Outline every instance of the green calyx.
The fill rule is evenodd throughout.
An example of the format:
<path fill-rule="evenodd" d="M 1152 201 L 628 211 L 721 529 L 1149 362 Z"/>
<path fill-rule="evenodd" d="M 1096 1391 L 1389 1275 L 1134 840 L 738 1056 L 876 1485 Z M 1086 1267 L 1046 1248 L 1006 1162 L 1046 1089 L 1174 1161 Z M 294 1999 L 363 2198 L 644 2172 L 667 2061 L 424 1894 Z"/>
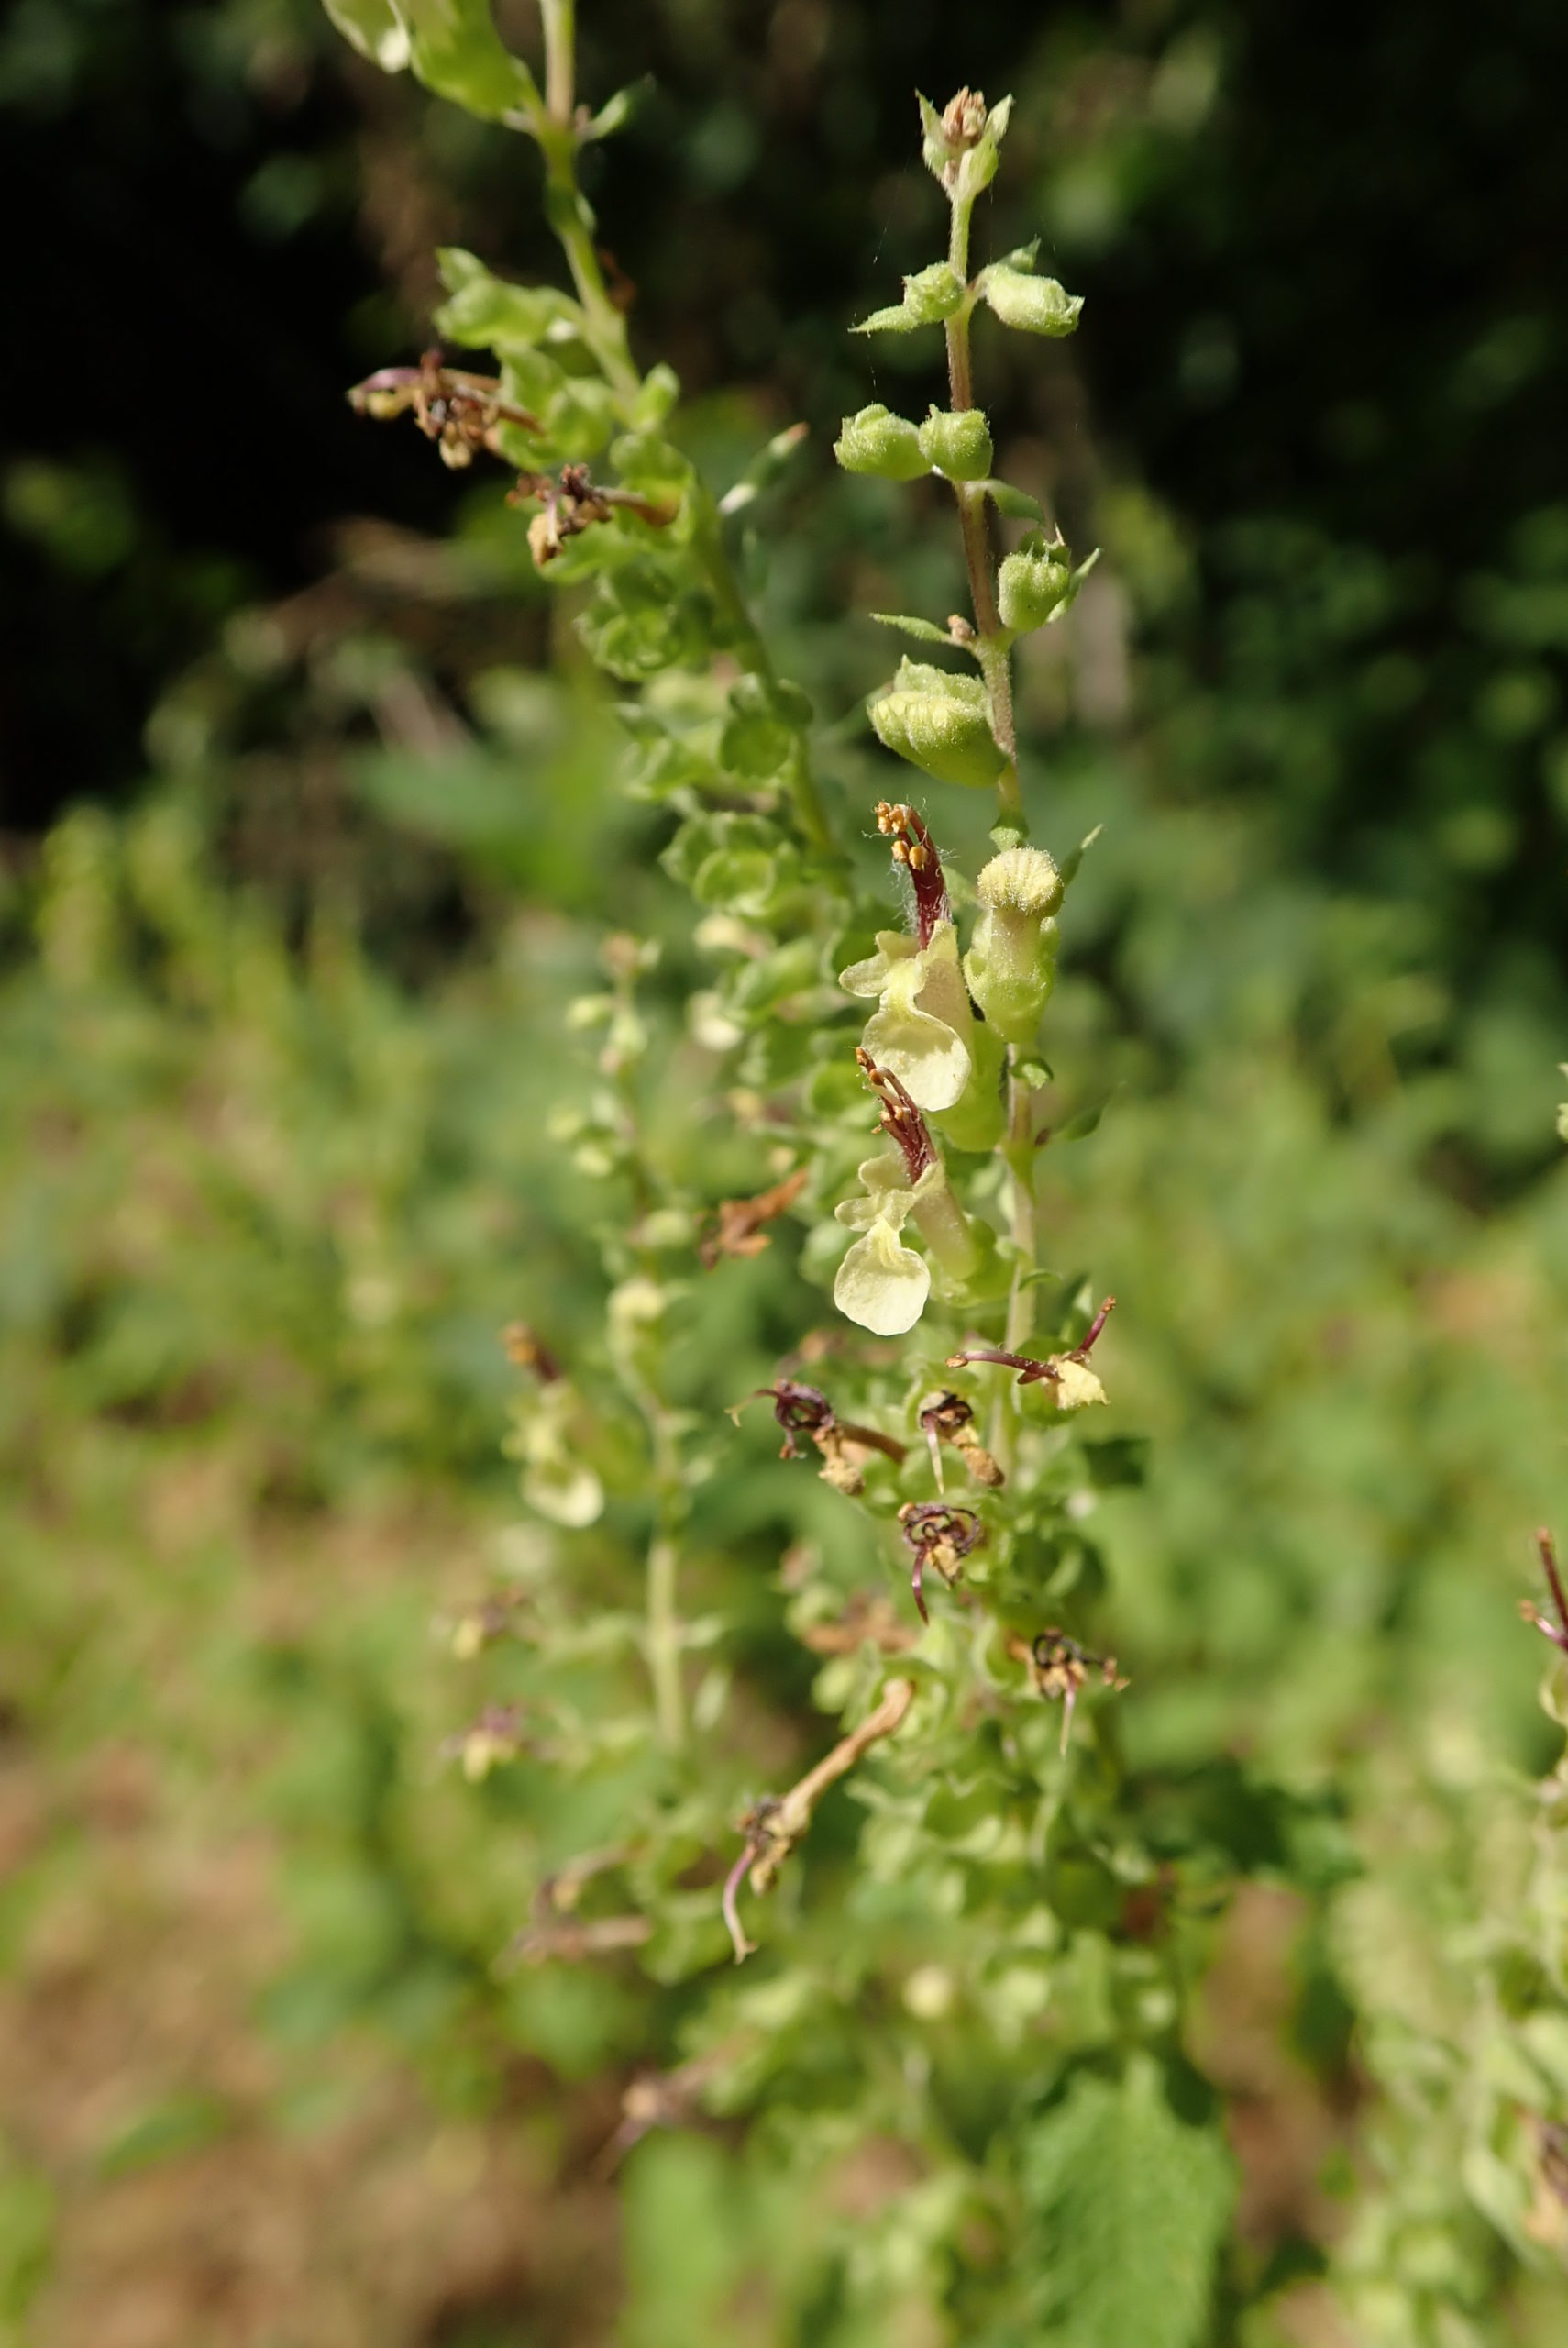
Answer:
<path fill-rule="evenodd" d="M 1072 604 L 1098 559 L 1098 548 L 1075 571 L 1066 547 L 1059 537 L 1048 540 L 1043 532 L 1035 532 L 1000 563 L 998 579 L 998 608 L 1003 626 L 1017 634 L 1031 631 L 1059 618 Z"/>
<path fill-rule="evenodd" d="M 990 475 L 993 460 L 992 438 L 984 412 L 974 408 L 944 412 L 933 406 L 918 433 L 918 446 L 925 461 L 952 481 L 985 480 Z"/>
<path fill-rule="evenodd" d="M 966 290 L 963 281 L 950 264 L 942 260 L 905 279 L 901 304 L 877 311 L 851 329 L 857 333 L 884 332 L 907 332 L 944 321 L 963 305 Z"/>
<path fill-rule="evenodd" d="M 891 414 L 884 404 L 875 404 L 843 420 L 840 436 L 834 446 L 834 457 L 846 471 L 903 482 L 922 477 L 931 470 L 931 461 L 922 451 L 921 434 L 912 423 Z"/>
<path fill-rule="evenodd" d="M 1016 329 L 1055 338 L 1068 336 L 1076 329 L 1082 308 L 1082 297 L 1069 295 L 1055 279 L 1039 277 L 1007 262 L 998 262 L 981 272 L 975 290 L 1003 323 Z"/>
<path fill-rule="evenodd" d="M 979 678 L 963 676 L 904 659 L 889 691 L 869 705 L 872 725 L 883 745 L 936 779 L 966 787 L 988 788 L 995 784 L 1007 760 L 992 734 L 987 690 Z"/>
<path fill-rule="evenodd" d="M 1043 850 L 1022 846 L 1005 850 L 982 869 L 976 883 L 982 910 L 964 967 L 968 987 L 988 1026 L 1008 1044 L 1031 1045 L 1055 982 L 1059 932 L 1055 915 L 1063 897 L 1063 880 L 1054 859 Z"/>

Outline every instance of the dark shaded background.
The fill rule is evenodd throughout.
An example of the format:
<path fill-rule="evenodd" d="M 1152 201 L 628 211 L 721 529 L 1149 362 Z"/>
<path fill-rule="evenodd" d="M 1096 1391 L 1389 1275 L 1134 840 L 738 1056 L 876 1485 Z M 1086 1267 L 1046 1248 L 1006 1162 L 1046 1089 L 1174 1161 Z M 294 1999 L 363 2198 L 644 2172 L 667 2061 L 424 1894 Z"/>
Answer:
<path fill-rule="evenodd" d="M 1289 778 L 1303 851 L 1327 862 L 1400 854 L 1383 835 L 1423 802 L 1447 814 L 1507 803 L 1511 836 L 1461 838 L 1459 863 L 1490 864 L 1509 914 L 1545 931 L 1550 787 L 1539 751 L 1555 714 L 1561 626 L 1537 616 L 1526 654 L 1488 704 L 1485 619 L 1455 588 L 1507 562 L 1521 520 L 1564 495 L 1562 398 L 1568 162 L 1558 128 L 1568 25 L 1549 0 L 1431 6 L 1005 9 L 853 4 L 702 5 L 585 10 L 583 86 L 649 72 L 657 84 L 632 135 L 608 154 L 601 199 L 647 349 L 673 350 L 691 388 L 751 379 L 824 428 L 864 382 L 842 327 L 890 270 L 926 259 L 937 199 L 910 170 L 911 86 L 944 93 L 965 79 L 1021 93 L 998 233 L 1043 224 L 1055 263 L 1087 296 L 1090 327 L 1074 352 L 1098 449 L 1164 500 L 1199 548 L 1202 587 L 1176 636 L 1196 675 L 1246 688 L 1262 662 L 1288 697 L 1320 684 L 1321 604 L 1356 570 L 1381 670 L 1334 722 L 1330 756 Z M 5 823 L 26 831 L 79 795 L 125 796 L 143 770 L 139 730 L 157 684 L 241 601 L 296 587 L 322 568 L 329 526 L 348 512 L 436 526 L 451 491 L 407 442 L 355 430 L 338 398 L 344 379 L 419 340 L 432 236 L 462 234 L 518 271 L 542 266 L 526 149 L 360 67 L 303 5 L 244 10 L 23 0 L 0 44 L 6 216 L 29 224 L 12 261 L 17 353 L 7 476 L 0 759 Z M 1255 748 L 1232 743 L 1220 783 L 1242 791 L 1267 782 Z M 1466 734 L 1466 771 L 1432 772 L 1433 725 Z"/>

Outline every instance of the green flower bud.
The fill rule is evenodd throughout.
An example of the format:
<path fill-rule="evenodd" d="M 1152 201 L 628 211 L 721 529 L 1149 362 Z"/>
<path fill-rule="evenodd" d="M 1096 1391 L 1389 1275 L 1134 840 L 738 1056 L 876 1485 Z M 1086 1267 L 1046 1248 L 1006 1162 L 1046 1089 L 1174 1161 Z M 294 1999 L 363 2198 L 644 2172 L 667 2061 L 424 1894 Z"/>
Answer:
<path fill-rule="evenodd" d="M 872 725 L 883 745 L 940 781 L 985 789 L 995 783 L 1007 761 L 991 731 L 988 699 L 981 681 L 904 659 L 890 692 L 869 706 Z"/>
<path fill-rule="evenodd" d="M 1038 533 L 1002 561 L 998 577 L 999 611 L 1004 626 L 1021 633 L 1038 628 L 1051 619 L 1071 594 L 1072 576 L 1066 548 L 1059 543 L 1049 544 Z"/>
<path fill-rule="evenodd" d="M 920 324 L 939 323 L 954 314 L 962 305 L 966 285 L 948 262 L 941 261 L 904 279 L 903 308 Z"/>
<path fill-rule="evenodd" d="M 983 410 L 938 411 L 933 405 L 918 432 L 918 445 L 924 459 L 952 481 L 983 480 L 990 475 L 993 460 L 992 438 Z"/>
<path fill-rule="evenodd" d="M 995 263 L 982 272 L 977 283 L 979 294 L 1003 323 L 1017 329 L 1054 337 L 1065 337 L 1075 331 L 1082 306 L 1082 297 L 1069 296 L 1056 280 L 1038 277 L 1005 263 Z"/>
<path fill-rule="evenodd" d="M 970 990 L 990 1027 L 1009 1044 L 1030 1045 L 1055 982 L 1058 932 L 1054 915 L 1062 900 L 1063 883 L 1054 859 L 1044 850 L 1021 846 L 1003 852 L 982 869 L 976 884 L 982 910 L 964 968 Z"/>
<path fill-rule="evenodd" d="M 874 475 L 896 481 L 907 481 L 921 477 L 930 470 L 930 462 L 922 451 L 921 437 L 914 424 L 892 415 L 882 404 L 875 404 L 843 420 L 840 437 L 834 446 L 834 456 L 842 468 L 855 473 Z"/>

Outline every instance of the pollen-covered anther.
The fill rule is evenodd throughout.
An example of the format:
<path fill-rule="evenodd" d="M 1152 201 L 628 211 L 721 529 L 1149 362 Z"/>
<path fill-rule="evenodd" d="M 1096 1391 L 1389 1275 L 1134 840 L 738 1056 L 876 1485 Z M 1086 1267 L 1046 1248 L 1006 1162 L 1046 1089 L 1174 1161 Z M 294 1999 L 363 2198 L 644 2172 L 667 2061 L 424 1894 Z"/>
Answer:
<path fill-rule="evenodd" d="M 908 803 L 879 802 L 875 812 L 879 833 L 890 839 L 892 858 L 909 874 L 913 892 L 914 928 L 921 947 L 928 946 L 938 924 L 953 918 L 938 851 L 921 815 Z"/>
<path fill-rule="evenodd" d="M 922 1621 L 930 1622 L 923 1593 L 923 1574 L 929 1564 L 950 1587 L 960 1578 L 962 1560 L 984 1541 L 985 1526 L 973 1511 L 941 1502 L 906 1502 L 898 1513 L 905 1542 L 912 1553 L 911 1592 Z"/>

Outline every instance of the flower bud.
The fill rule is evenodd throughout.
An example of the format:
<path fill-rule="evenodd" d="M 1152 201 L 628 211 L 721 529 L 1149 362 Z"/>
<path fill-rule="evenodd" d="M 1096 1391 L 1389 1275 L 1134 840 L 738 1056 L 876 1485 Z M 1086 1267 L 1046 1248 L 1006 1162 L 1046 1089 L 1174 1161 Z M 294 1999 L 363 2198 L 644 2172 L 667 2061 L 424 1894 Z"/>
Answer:
<path fill-rule="evenodd" d="M 937 324 L 954 314 L 964 302 L 965 285 L 950 264 L 941 260 L 903 280 L 903 308 L 915 325 Z"/>
<path fill-rule="evenodd" d="M 998 584 L 999 612 L 1004 626 L 1014 632 L 1031 631 L 1043 626 L 1071 596 L 1072 578 L 1066 549 L 1059 541 L 1052 545 L 1036 533 L 1021 548 L 1006 557 L 999 567 Z"/>
<path fill-rule="evenodd" d="M 995 263 L 982 272 L 977 285 L 981 295 L 1003 323 L 1017 329 L 1054 337 L 1065 337 L 1076 329 L 1082 305 L 1082 297 L 1069 296 L 1056 280 L 1036 276 L 1005 263 Z"/>
<path fill-rule="evenodd" d="M 897 481 L 910 481 L 929 471 L 931 463 L 922 450 L 921 436 L 912 423 L 892 415 L 882 404 L 875 404 L 843 420 L 840 437 L 834 448 L 839 466 L 854 473 L 869 474 Z"/>
<path fill-rule="evenodd" d="M 1044 850 L 1021 846 L 1003 852 L 983 868 L 976 884 L 982 909 L 964 969 L 970 990 L 989 1025 L 1007 1042 L 1022 1046 L 1030 1044 L 1055 982 L 1058 932 L 1054 914 L 1062 899 L 1063 884 L 1054 859 Z"/>
<path fill-rule="evenodd" d="M 983 410 L 938 411 L 933 405 L 918 433 L 918 447 L 929 465 L 938 468 L 949 481 L 984 480 L 990 474 L 993 460 L 991 434 Z"/>
<path fill-rule="evenodd" d="M 883 745 L 940 781 L 982 789 L 995 783 L 1007 761 L 991 731 L 988 699 L 982 681 L 904 659 L 889 692 L 870 705 L 871 723 Z"/>

